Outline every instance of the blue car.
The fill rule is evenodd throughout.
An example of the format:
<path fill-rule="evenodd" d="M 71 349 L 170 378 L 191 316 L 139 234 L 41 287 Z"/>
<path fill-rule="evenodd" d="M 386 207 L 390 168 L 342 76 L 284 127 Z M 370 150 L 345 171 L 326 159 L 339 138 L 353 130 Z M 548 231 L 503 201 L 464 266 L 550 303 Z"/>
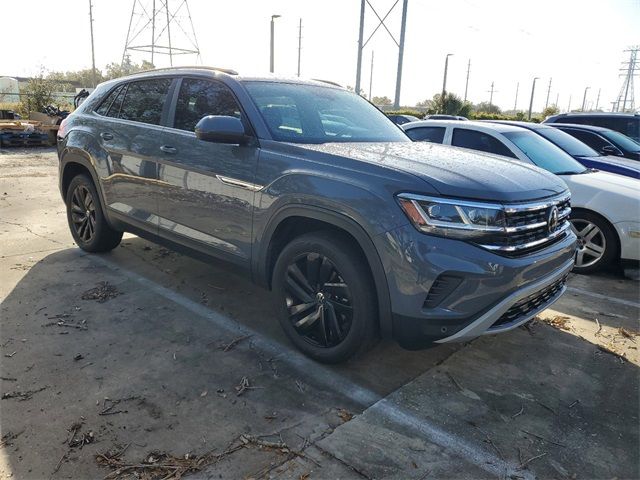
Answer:
<path fill-rule="evenodd" d="M 588 168 L 592 168 L 622 175 L 638 179 L 640 179 L 640 162 L 612 155 L 603 155 L 569 134 L 548 125 L 514 121 L 492 121 L 489 122 L 514 125 L 533 131 L 566 152 L 583 165 Z"/>

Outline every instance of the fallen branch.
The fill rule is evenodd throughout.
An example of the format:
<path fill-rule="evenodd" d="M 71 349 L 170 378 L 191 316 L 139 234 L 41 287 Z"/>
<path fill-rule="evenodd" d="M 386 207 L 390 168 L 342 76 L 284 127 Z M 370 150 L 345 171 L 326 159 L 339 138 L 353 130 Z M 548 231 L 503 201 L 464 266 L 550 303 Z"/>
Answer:
<path fill-rule="evenodd" d="M 250 338 L 253 335 L 245 335 L 238 337 L 231 341 L 230 343 L 226 344 L 222 344 L 219 348 L 225 352 L 226 352 L 234 348 L 237 344 L 246 339 Z"/>
<path fill-rule="evenodd" d="M 46 386 L 39 389 L 26 391 L 25 392 L 19 391 L 9 392 L 2 395 L 1 400 L 16 398 L 20 401 L 30 400 L 34 394 L 49 388 Z"/>
<path fill-rule="evenodd" d="M 522 429 L 521 431 L 526 434 L 530 435 L 539 439 L 547 443 L 550 443 L 561 447 L 566 448 L 566 445 L 550 440 L 547 439 L 537 434 L 530 432 L 526 430 Z"/>
<path fill-rule="evenodd" d="M 530 463 L 535 460 L 545 456 L 547 455 L 547 452 L 544 453 L 536 456 L 535 456 L 529 459 L 523 463 L 521 463 L 520 468 L 523 469 Z"/>

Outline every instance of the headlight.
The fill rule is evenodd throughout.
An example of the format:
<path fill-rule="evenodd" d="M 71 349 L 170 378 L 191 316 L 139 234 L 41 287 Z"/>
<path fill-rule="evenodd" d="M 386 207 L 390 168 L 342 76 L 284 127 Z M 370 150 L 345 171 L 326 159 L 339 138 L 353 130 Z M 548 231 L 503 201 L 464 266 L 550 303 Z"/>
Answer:
<path fill-rule="evenodd" d="M 409 194 L 399 194 L 397 198 L 401 207 L 417 229 L 426 233 L 442 236 L 463 239 L 475 239 L 505 233 L 506 225 L 504 209 L 502 205 L 489 203 L 431 197 Z"/>

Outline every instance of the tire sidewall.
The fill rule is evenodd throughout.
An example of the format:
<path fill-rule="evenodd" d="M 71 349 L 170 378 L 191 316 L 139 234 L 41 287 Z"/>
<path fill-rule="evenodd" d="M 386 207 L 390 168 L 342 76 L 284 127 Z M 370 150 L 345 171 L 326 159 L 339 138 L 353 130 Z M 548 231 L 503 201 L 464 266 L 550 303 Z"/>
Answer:
<path fill-rule="evenodd" d="M 321 234 L 309 234 L 295 239 L 284 248 L 279 257 L 274 268 L 272 280 L 275 306 L 279 321 L 288 338 L 305 354 L 323 363 L 340 363 L 351 357 L 370 342 L 375 329 L 375 301 L 372 297 L 373 288 L 369 276 L 362 271 L 364 259 L 346 243 Z M 290 321 L 285 299 L 286 295 L 285 285 L 286 271 L 290 264 L 298 257 L 310 253 L 316 253 L 326 256 L 333 264 L 349 287 L 352 299 L 353 313 L 352 325 L 345 339 L 338 346 L 325 348 L 314 346 L 299 335 Z"/>

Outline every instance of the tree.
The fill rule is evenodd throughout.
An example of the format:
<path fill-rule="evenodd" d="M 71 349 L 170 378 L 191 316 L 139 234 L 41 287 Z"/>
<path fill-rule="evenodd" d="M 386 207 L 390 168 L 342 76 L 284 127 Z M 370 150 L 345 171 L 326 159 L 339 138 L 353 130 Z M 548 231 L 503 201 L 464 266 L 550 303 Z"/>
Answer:
<path fill-rule="evenodd" d="M 547 106 L 543 111 L 541 115 L 543 119 L 548 117 L 549 116 L 559 113 L 559 110 L 557 106 L 553 105 L 549 106 Z"/>
<path fill-rule="evenodd" d="M 427 107 L 427 114 L 438 114 L 456 115 L 468 117 L 471 111 L 472 106 L 470 102 L 465 102 L 458 96 L 452 93 L 445 93 L 444 97 L 440 94 L 435 94 L 431 100 L 425 100 L 424 102 L 420 102 L 417 106 Z"/>
<path fill-rule="evenodd" d="M 381 96 L 374 96 L 371 101 L 375 105 L 382 106 L 386 106 L 391 105 L 394 103 L 393 102 L 389 97 L 385 96 L 379 97 Z"/>
<path fill-rule="evenodd" d="M 479 112 L 491 113 L 495 114 L 499 114 L 501 113 L 501 109 L 497 106 L 491 103 L 487 102 L 482 102 L 474 106 L 474 111 Z"/>
<path fill-rule="evenodd" d="M 56 84 L 51 79 L 44 77 L 44 72 L 42 69 L 37 77 L 32 78 L 24 89 L 22 89 L 22 96 L 21 100 L 20 111 L 28 115 L 31 112 L 42 112 L 44 108 L 54 102 L 53 94 L 56 88 Z"/>
<path fill-rule="evenodd" d="M 355 88 L 347 84 L 346 89 L 351 92 L 355 92 Z M 366 97 L 366 94 L 364 90 L 362 89 L 361 88 L 359 94 L 364 97 Z"/>
<path fill-rule="evenodd" d="M 132 62 L 129 55 L 126 55 L 123 62 L 121 64 L 113 62 L 107 65 L 106 68 L 105 80 L 117 78 L 138 72 L 152 69 L 156 67 L 152 63 L 145 60 L 139 65 Z"/>

